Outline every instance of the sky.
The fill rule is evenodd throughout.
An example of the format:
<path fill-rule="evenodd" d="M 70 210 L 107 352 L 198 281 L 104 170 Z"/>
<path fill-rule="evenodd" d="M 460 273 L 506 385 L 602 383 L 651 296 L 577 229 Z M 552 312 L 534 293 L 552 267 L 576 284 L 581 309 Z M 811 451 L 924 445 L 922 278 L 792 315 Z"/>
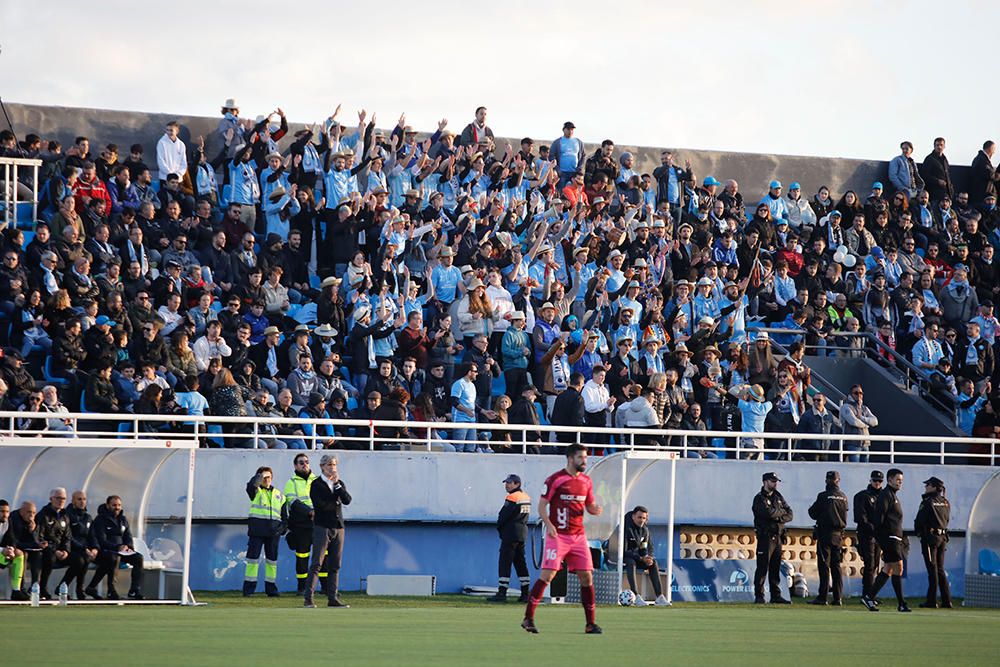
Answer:
<path fill-rule="evenodd" d="M 1000 139 L 997 52 L 1000 2 L 978 1 L 742 0 L 707 3 L 510 0 L 499 2 L 381 0 L 377 3 L 307 0 L 290 2 L 174 0 L 170 3 L 3 0 L 0 4 L 0 96 L 4 101 L 215 116 L 225 98 L 236 98 L 245 117 L 283 108 L 291 121 L 316 122 L 342 104 L 340 119 L 354 125 L 359 108 L 377 114 L 378 127 L 392 127 L 402 112 L 417 129 L 432 130 L 441 117 L 460 132 L 480 104 L 488 107 L 488 123 L 497 135 L 552 141 L 568 119 L 577 125 L 577 136 L 590 143 L 610 138 L 619 144 L 764 153 L 883 159 L 894 157 L 903 138 L 914 142 L 918 158 L 929 152 L 933 137 L 944 135 L 952 164 L 969 164 L 985 139 Z"/>

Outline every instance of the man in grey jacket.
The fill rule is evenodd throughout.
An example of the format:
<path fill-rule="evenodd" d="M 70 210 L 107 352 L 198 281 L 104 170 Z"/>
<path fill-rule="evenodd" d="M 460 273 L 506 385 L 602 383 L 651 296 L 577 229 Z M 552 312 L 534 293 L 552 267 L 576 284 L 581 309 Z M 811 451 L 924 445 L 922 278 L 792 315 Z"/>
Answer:
<path fill-rule="evenodd" d="M 912 157 L 913 149 L 912 142 L 904 141 L 900 144 L 901 154 L 891 160 L 889 166 L 889 179 L 897 191 L 904 192 L 910 200 L 914 198 L 919 190 L 923 189 L 924 182 Z"/>
<path fill-rule="evenodd" d="M 863 404 L 863 389 L 859 383 L 851 387 L 849 396 L 842 402 L 839 415 L 842 425 L 844 434 L 868 436 L 870 428 L 878 427 L 878 419 L 867 406 Z M 847 461 L 868 463 L 868 452 L 870 448 L 870 441 L 866 440 L 845 441 L 845 449 L 853 451 L 859 451 L 864 453 L 847 455 Z"/>

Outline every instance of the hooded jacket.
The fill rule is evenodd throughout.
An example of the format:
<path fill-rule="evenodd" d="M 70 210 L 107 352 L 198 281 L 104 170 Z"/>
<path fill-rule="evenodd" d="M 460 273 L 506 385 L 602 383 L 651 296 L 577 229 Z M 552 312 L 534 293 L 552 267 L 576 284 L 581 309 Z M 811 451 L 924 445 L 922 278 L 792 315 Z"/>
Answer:
<path fill-rule="evenodd" d="M 106 505 L 101 505 L 98 510 L 98 515 L 91 525 L 90 540 L 100 551 L 117 553 L 123 545 L 133 549 L 134 545 L 129 523 L 123 510 L 117 517 Z"/>

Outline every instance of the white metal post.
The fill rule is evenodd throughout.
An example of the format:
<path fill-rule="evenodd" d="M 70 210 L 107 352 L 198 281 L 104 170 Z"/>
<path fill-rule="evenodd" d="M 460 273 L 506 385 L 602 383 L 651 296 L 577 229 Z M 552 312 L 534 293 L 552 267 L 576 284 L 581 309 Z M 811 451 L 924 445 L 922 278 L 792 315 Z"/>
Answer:
<path fill-rule="evenodd" d="M 619 535 L 617 553 L 617 591 L 619 597 L 622 590 L 623 563 L 625 540 L 626 488 L 626 484 L 628 457 L 628 453 L 623 453 L 621 464 L 621 484 L 620 497 L 619 520 Z"/>
<path fill-rule="evenodd" d="M 668 514 L 667 549 L 667 576 L 666 595 L 668 606 L 672 604 L 673 559 L 674 524 L 675 516 L 675 486 L 677 463 L 677 455 L 673 454 L 671 457 L 669 489 L 669 497 L 670 501 Z"/>
<path fill-rule="evenodd" d="M 190 593 L 190 575 L 193 502 L 195 465 L 196 459 L 196 448 L 191 448 L 189 453 L 184 531 L 184 542 L 181 605 L 195 605 L 194 596 Z"/>

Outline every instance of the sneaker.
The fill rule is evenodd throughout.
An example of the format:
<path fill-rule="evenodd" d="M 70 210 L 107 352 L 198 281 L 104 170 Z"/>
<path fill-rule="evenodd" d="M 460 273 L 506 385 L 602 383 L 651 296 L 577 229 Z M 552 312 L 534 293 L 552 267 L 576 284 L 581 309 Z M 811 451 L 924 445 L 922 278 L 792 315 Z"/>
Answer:
<path fill-rule="evenodd" d="M 792 604 L 791 600 L 780 597 L 776 597 L 771 599 L 771 604 L 775 604 L 790 605 Z"/>
<path fill-rule="evenodd" d="M 135 589 L 128 591 L 127 598 L 131 600 L 144 600 L 144 597 L 140 590 Z"/>
<path fill-rule="evenodd" d="M 661 594 L 656 598 L 655 603 L 656 606 L 668 606 L 671 604 L 667 599 L 665 595 Z"/>
<path fill-rule="evenodd" d="M 826 606 L 829 604 L 825 598 L 820 598 L 818 597 L 810 601 L 807 603 L 811 605 L 822 606 Z"/>
<path fill-rule="evenodd" d="M 112 589 L 108 591 L 107 598 L 109 600 L 120 600 L 121 598 L 117 592 L 113 589 Z"/>
<path fill-rule="evenodd" d="M 337 597 L 333 599 L 329 600 L 327 606 L 337 608 L 350 608 L 350 605 L 345 603 Z"/>
<path fill-rule="evenodd" d="M 835 599 L 830 603 L 832 607 L 833 606 L 841 607 L 843 606 L 843 602 L 839 599 Z"/>
<path fill-rule="evenodd" d="M 89 587 L 84 590 L 85 595 L 95 600 L 100 600 L 104 599 L 97 591 L 96 587 Z"/>
<path fill-rule="evenodd" d="M 522 591 L 517 601 L 520 603 L 526 603 L 530 600 L 530 595 L 528 591 Z"/>
<path fill-rule="evenodd" d="M 949 601 L 950 602 L 942 603 L 939 608 L 946 609 L 953 609 L 954 607 L 953 603 Z"/>
<path fill-rule="evenodd" d="M 587 624 L 585 628 L 585 634 L 603 634 L 603 631 L 601 627 L 594 623 L 590 624 Z"/>
<path fill-rule="evenodd" d="M 39 596 L 41 600 L 52 600 L 52 596 L 47 590 L 43 589 L 42 589 Z"/>
<path fill-rule="evenodd" d="M 498 592 L 494 595 L 486 598 L 488 602 L 501 603 L 507 603 L 507 598 L 506 591 L 502 592 Z"/>
<path fill-rule="evenodd" d="M 898 605 L 897 610 L 899 612 L 908 613 L 912 611 L 908 606 L 905 601 L 903 603 Z"/>
<path fill-rule="evenodd" d="M 304 602 L 304 608 L 313 609 L 317 608 L 316 604 L 310 599 L 305 599 Z"/>
<path fill-rule="evenodd" d="M 765 598 L 761 597 L 756 597 L 754 601 L 754 604 L 762 605 L 766 604 Z"/>
<path fill-rule="evenodd" d="M 11 592 L 10 600 L 14 601 L 30 601 L 30 595 L 22 590 L 16 589 Z"/>
<path fill-rule="evenodd" d="M 926 601 L 917 605 L 921 608 L 923 608 L 936 609 L 938 605 L 935 603 L 931 603 Z"/>
<path fill-rule="evenodd" d="M 861 601 L 864 606 L 871 612 L 878 612 L 879 610 L 878 604 L 872 599 L 866 596 L 862 596 Z"/>
<path fill-rule="evenodd" d="M 539 632 L 532 619 L 524 618 L 520 626 L 527 632 L 533 634 L 538 634 Z"/>
<path fill-rule="evenodd" d="M 640 596 L 637 595 L 634 602 L 634 606 L 648 606 L 650 603 L 646 601 Z"/>
<path fill-rule="evenodd" d="M 280 597 L 280 592 L 276 591 L 271 591 L 266 593 L 267 597 L 272 598 L 276 598 Z"/>

